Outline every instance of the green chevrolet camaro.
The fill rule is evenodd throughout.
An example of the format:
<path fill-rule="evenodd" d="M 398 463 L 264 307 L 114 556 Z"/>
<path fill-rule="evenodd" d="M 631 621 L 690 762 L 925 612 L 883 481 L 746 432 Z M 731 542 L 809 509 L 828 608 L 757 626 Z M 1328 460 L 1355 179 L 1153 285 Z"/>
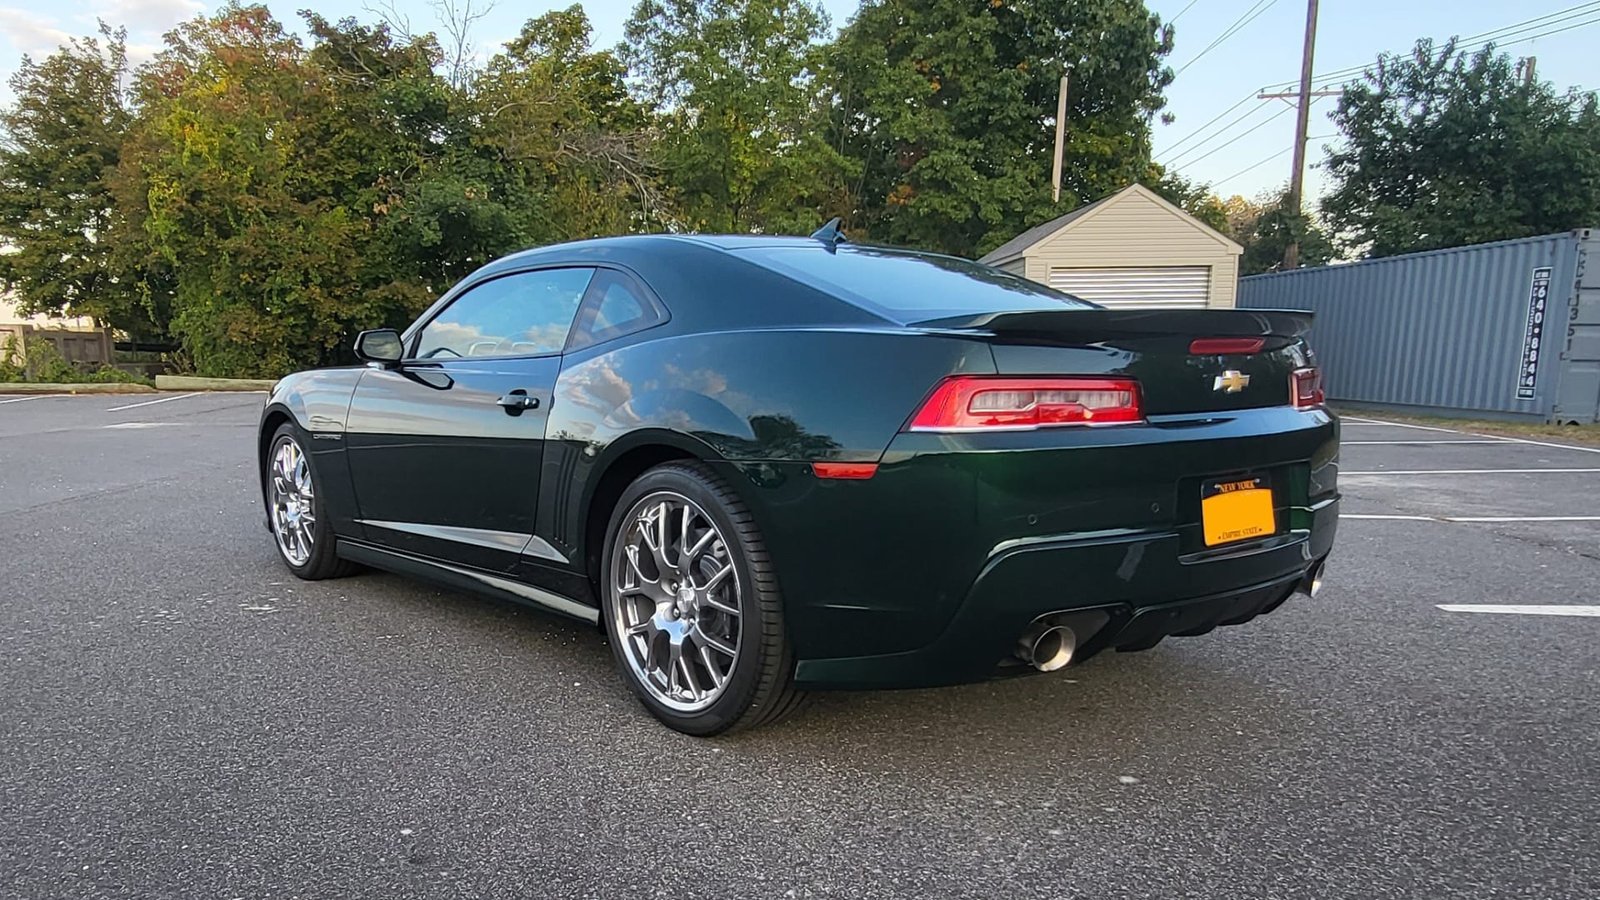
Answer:
<path fill-rule="evenodd" d="M 259 463 L 266 518 L 283 561 L 302 579 L 328 578 L 368 565 L 545 608 L 603 627 L 623 677 L 648 710 L 670 727 L 701 736 L 772 721 L 797 707 L 807 689 L 935 686 L 1060 668 L 1110 648 L 1127 651 L 1249 620 L 1317 587 L 1336 532 L 1338 430 L 1304 339 L 1310 316 L 1292 311 L 1104 309 L 966 259 L 852 244 L 828 228 L 811 237 L 625 236 L 528 250 L 493 262 L 459 283 L 405 331 L 365 331 L 354 348 L 364 366 L 295 373 L 274 386 L 260 422 Z"/>

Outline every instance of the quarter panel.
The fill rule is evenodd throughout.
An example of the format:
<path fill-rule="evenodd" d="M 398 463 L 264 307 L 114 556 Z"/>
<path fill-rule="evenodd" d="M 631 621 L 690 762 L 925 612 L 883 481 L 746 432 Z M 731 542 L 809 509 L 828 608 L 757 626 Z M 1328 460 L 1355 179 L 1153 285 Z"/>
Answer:
<path fill-rule="evenodd" d="M 941 378 L 952 373 L 993 373 L 992 355 L 981 341 L 894 329 L 796 329 L 739 331 L 663 337 L 613 349 L 571 355 L 558 380 L 549 423 L 538 531 L 577 560 L 589 549 L 581 546 L 588 503 L 605 468 L 623 453 L 647 440 L 674 445 L 701 458 L 751 464 L 824 461 L 877 461 L 911 413 Z M 754 509 L 760 523 L 776 511 Z"/>

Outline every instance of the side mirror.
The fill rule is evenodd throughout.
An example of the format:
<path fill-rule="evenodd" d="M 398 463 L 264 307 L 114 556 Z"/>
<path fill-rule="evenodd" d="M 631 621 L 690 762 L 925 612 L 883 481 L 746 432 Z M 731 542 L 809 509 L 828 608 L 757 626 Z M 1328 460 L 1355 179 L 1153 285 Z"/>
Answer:
<path fill-rule="evenodd" d="M 403 345 L 399 331 L 392 329 L 375 329 L 360 332 L 355 340 L 353 349 L 356 356 L 363 361 L 377 363 L 384 365 L 393 365 L 399 362 L 403 355 Z"/>

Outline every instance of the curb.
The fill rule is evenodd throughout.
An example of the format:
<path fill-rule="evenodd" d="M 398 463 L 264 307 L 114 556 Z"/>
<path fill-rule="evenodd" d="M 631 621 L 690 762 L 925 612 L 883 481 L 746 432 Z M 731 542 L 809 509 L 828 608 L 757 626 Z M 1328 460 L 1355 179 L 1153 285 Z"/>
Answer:
<path fill-rule="evenodd" d="M 276 379 L 233 379 L 186 376 L 156 375 L 155 380 L 156 389 L 170 391 L 176 390 L 191 391 L 268 391 L 277 383 Z"/>
<path fill-rule="evenodd" d="M 133 383 L 62 383 L 58 384 L 46 383 L 21 382 L 19 383 L 0 383 L 0 394 L 30 395 L 77 394 L 138 394 L 155 393 L 157 389 L 148 385 Z"/>

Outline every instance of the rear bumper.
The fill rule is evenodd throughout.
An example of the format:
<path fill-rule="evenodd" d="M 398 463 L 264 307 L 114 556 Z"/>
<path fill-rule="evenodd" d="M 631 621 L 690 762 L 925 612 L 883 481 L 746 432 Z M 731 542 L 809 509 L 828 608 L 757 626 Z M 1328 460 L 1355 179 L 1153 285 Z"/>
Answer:
<path fill-rule="evenodd" d="M 876 688 L 937 686 L 982 680 L 1006 672 L 1032 672 L 1013 664 L 1012 651 L 1019 636 L 1037 619 L 1056 614 L 1105 613 L 1074 618 L 1099 625 L 1091 634 L 1080 634 L 1075 663 L 1105 649 L 1144 650 L 1170 635 L 1198 635 L 1220 625 L 1238 624 L 1273 610 L 1291 596 L 1331 549 L 1337 527 L 1338 499 L 1329 497 L 1304 510 L 1295 519 L 1307 526 L 1223 552 L 1183 553 L 1179 532 L 1117 533 L 1020 542 L 998 549 L 988 560 L 939 637 L 917 649 L 879 655 L 800 660 L 795 680 L 807 688 Z"/>

